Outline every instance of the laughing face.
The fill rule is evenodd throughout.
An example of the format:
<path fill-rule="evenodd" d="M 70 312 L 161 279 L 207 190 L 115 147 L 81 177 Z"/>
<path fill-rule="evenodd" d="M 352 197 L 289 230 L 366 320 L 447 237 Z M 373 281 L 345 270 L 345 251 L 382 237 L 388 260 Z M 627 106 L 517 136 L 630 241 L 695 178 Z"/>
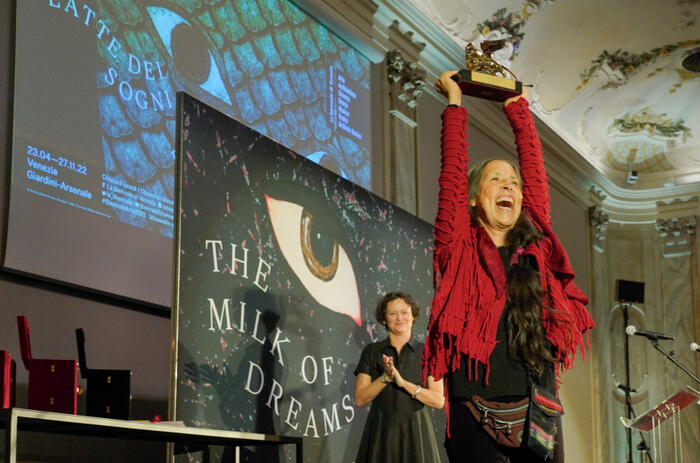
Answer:
<path fill-rule="evenodd" d="M 521 213 L 522 199 L 522 194 L 520 182 L 517 172 L 507 161 L 495 160 L 488 163 L 484 168 L 480 179 L 476 196 L 470 200 L 470 205 L 476 208 L 478 220 L 497 245 L 503 245 L 501 241 L 493 237 L 504 235 L 513 228 Z"/>

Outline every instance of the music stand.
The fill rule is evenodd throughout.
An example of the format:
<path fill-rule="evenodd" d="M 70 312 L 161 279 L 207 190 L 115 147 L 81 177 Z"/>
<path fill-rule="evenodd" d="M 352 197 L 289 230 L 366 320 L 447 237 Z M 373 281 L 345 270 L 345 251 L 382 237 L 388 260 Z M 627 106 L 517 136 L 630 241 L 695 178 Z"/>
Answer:
<path fill-rule="evenodd" d="M 659 444 L 661 440 L 661 431 L 659 425 L 669 419 L 679 416 L 679 412 L 696 401 L 700 406 L 700 392 L 687 385 L 686 387 L 667 398 L 658 405 L 635 419 L 631 419 L 624 417 L 620 417 L 624 426 L 629 429 L 633 428 L 645 432 L 652 431 L 655 462 L 657 458 L 657 448 L 661 447 L 657 443 L 657 433 L 659 440 Z M 677 453 L 679 444 L 676 434 L 677 430 L 680 434 L 680 423 L 678 420 L 678 429 L 676 429 L 676 420 L 674 420 L 674 449 Z"/>

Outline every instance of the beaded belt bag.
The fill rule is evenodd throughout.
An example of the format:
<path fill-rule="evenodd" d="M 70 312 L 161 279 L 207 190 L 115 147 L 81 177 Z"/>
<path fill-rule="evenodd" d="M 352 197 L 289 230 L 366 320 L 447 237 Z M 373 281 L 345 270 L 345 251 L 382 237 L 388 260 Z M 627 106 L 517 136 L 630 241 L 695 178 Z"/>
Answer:
<path fill-rule="evenodd" d="M 529 396 L 519 401 L 507 403 L 488 401 L 475 394 L 470 401 L 466 401 L 465 404 L 479 423 L 481 423 L 485 431 L 501 445 L 512 447 L 519 447 L 522 441 L 529 404 Z"/>
<path fill-rule="evenodd" d="M 466 401 L 465 404 L 477 421 L 483 425 L 485 431 L 501 445 L 512 447 L 519 447 L 525 443 L 536 454 L 544 459 L 552 455 L 556 442 L 555 438 L 557 433 L 557 418 L 563 414 L 563 409 L 558 399 L 553 395 L 532 384 L 530 390 L 530 396 L 516 402 L 507 403 L 488 401 L 475 394 L 470 401 Z"/>

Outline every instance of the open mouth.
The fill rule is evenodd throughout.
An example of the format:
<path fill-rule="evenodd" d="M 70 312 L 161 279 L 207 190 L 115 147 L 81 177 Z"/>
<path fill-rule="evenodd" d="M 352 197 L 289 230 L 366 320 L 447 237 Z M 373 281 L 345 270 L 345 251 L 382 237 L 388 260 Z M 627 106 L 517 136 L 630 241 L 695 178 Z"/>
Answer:
<path fill-rule="evenodd" d="M 503 198 L 496 201 L 496 205 L 499 207 L 503 208 L 512 209 L 513 205 L 513 199 Z"/>

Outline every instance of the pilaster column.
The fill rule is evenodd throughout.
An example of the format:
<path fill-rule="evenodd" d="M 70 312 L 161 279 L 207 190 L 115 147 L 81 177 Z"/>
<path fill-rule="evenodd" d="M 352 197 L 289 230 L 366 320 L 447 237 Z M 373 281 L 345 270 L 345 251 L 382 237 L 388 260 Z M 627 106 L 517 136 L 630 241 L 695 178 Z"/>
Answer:
<path fill-rule="evenodd" d="M 422 69 L 414 62 L 407 61 L 399 50 L 392 50 L 387 53 L 387 76 L 389 84 L 389 129 L 390 165 L 388 170 L 390 174 L 390 200 L 402 208 L 414 214 L 418 213 L 417 174 L 417 142 L 416 137 L 417 115 L 417 99 L 423 92 L 425 81 L 426 71 Z"/>

